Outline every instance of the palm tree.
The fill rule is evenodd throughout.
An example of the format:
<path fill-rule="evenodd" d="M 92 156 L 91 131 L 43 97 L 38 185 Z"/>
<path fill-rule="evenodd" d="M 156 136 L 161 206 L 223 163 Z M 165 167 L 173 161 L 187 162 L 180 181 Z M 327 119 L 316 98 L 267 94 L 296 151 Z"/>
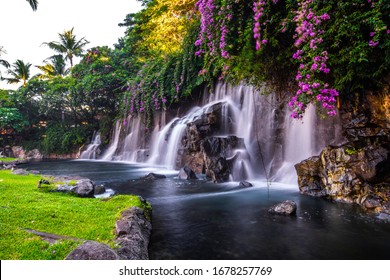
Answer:
<path fill-rule="evenodd" d="M 0 65 L 2 65 L 7 68 L 11 65 L 5 60 L 1 59 L 1 55 L 4 54 L 6 54 L 6 50 L 5 52 L 4 47 L 0 46 Z"/>
<path fill-rule="evenodd" d="M 35 66 L 38 68 L 43 72 L 42 74 L 38 75 L 39 78 L 44 79 L 50 79 L 57 76 L 63 76 L 69 73 L 69 69 L 66 69 L 66 64 L 64 59 L 62 55 L 55 55 L 51 57 L 44 61 L 46 64 L 42 66 Z"/>
<path fill-rule="evenodd" d="M 11 75 L 13 77 L 9 78 L 2 78 L 5 80 L 10 84 L 15 84 L 20 82 L 24 82 L 23 83 L 24 88 L 27 84 L 27 81 L 30 77 L 30 69 L 31 65 L 30 63 L 26 63 L 19 59 L 12 65 L 12 69 L 7 70 L 7 74 Z"/>
<path fill-rule="evenodd" d="M 54 41 L 46 43 L 46 42 L 42 44 L 47 46 L 56 52 L 64 55 L 66 59 L 68 59 L 70 63 L 71 68 L 73 68 L 73 57 L 76 56 L 82 56 L 84 46 L 89 43 L 84 37 L 79 40 L 76 40 L 76 36 L 72 33 L 74 28 L 72 28 L 72 29 L 58 34 L 60 39 L 59 42 Z"/>
<path fill-rule="evenodd" d="M 5 54 L 6 53 L 3 47 L 1 45 L 0 47 L 0 65 L 2 65 L 7 68 L 11 67 L 10 66 L 10 64 L 5 60 L 1 59 L 1 54 Z M 1 71 L 0 73 L 0 79 L 1 77 Z"/>
<path fill-rule="evenodd" d="M 29 2 L 30 5 L 34 12 L 35 10 L 36 12 L 38 5 L 38 1 L 36 0 L 27 0 L 25 1 Z"/>

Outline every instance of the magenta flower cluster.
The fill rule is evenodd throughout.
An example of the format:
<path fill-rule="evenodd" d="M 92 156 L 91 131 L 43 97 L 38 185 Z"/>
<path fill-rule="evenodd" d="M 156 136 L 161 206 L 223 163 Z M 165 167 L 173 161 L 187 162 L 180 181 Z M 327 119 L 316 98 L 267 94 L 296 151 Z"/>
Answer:
<path fill-rule="evenodd" d="M 147 65 L 146 63 L 143 68 L 137 73 L 137 79 L 130 82 L 127 88 L 127 91 L 124 97 L 123 104 L 124 108 L 123 113 L 124 121 L 124 125 L 126 125 L 126 121 L 127 115 L 135 115 L 139 113 L 146 113 L 150 118 L 150 111 L 157 111 L 162 109 L 166 110 L 166 104 L 167 100 L 165 96 L 159 91 L 159 84 L 156 78 L 151 78 L 146 76 L 147 74 L 145 69 Z"/>
<path fill-rule="evenodd" d="M 255 40 L 255 46 L 256 50 L 260 50 L 261 46 L 267 44 L 269 40 L 263 39 L 261 37 L 261 27 L 263 23 L 261 22 L 261 18 L 262 18 L 265 12 L 265 6 L 268 2 L 265 0 L 260 0 L 258 1 L 253 3 L 254 21 L 253 36 Z M 272 0 L 272 1 L 275 5 L 278 1 L 279 0 Z"/>
<path fill-rule="evenodd" d="M 259 0 L 258 2 L 254 2 L 253 5 L 254 19 L 254 23 L 253 34 L 256 44 L 256 50 L 258 50 L 260 49 L 262 44 L 267 42 L 265 39 L 264 42 L 261 40 L 261 24 L 260 20 L 264 13 L 264 6 L 266 5 L 266 1 L 264 0 Z"/>
<path fill-rule="evenodd" d="M 210 54 L 214 55 L 215 50 L 214 39 L 214 33 L 212 29 L 215 24 L 214 19 L 214 11 L 216 7 L 213 0 L 200 0 L 196 3 L 196 7 L 200 13 L 201 17 L 200 22 L 200 31 L 197 39 L 195 45 L 200 49 L 195 53 L 198 57 L 206 52 L 202 47 L 205 42 L 210 51 Z"/>
<path fill-rule="evenodd" d="M 328 52 L 321 47 L 323 40 L 322 35 L 325 31 L 320 28 L 323 22 L 330 19 L 330 16 L 326 13 L 319 15 L 309 7 L 313 0 L 303 0 L 300 4 L 294 20 L 297 25 L 295 32 L 295 45 L 298 49 L 293 55 L 294 59 L 300 62 L 299 68 L 295 78 L 299 87 L 295 94 L 290 101 L 289 104 L 293 111 L 291 115 L 294 118 L 301 119 L 308 105 L 312 103 L 320 103 L 328 115 L 332 116 L 336 114 L 336 110 L 335 105 L 338 94 L 337 90 L 330 88 L 328 84 L 323 81 L 323 76 L 331 72 L 327 64 L 328 58 Z"/>
<path fill-rule="evenodd" d="M 228 50 L 226 49 L 227 45 L 227 36 L 229 32 L 228 25 L 227 27 L 227 22 L 230 22 L 232 19 L 232 15 L 230 12 L 231 6 L 227 4 L 226 9 L 223 5 L 218 13 L 219 17 L 218 24 L 220 27 L 220 34 L 221 32 L 219 46 L 222 58 L 229 58 L 230 56 Z"/>
<path fill-rule="evenodd" d="M 227 0 L 224 5 L 217 6 L 214 0 L 198 0 L 196 7 L 200 14 L 200 30 L 195 45 L 199 48 L 195 53 L 196 56 L 201 56 L 202 54 L 206 54 L 206 48 L 211 56 L 221 55 L 222 57 L 227 59 L 230 58 L 227 41 L 228 37 L 229 29 L 228 25 L 230 21 L 232 21 L 233 16 L 231 10 L 232 6 L 228 3 L 234 0 Z"/>

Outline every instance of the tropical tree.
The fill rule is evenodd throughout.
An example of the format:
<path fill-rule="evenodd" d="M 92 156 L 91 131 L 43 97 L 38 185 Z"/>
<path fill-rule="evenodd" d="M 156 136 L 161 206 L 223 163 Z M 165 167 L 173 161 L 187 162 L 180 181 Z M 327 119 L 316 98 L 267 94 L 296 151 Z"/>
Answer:
<path fill-rule="evenodd" d="M 0 65 L 2 65 L 8 68 L 10 66 L 8 62 L 5 60 L 1 59 L 1 55 L 4 54 L 6 54 L 6 50 L 5 52 L 4 47 L 0 46 Z"/>
<path fill-rule="evenodd" d="M 30 70 L 31 64 L 18 59 L 12 66 L 12 68 L 7 71 L 7 74 L 11 75 L 13 77 L 7 78 L 3 78 L 10 84 L 16 84 L 21 82 L 23 83 L 23 87 L 26 87 L 28 79 L 30 78 Z"/>
<path fill-rule="evenodd" d="M 73 59 L 75 56 L 80 58 L 83 54 L 83 47 L 89 43 L 84 37 L 79 40 L 76 39 L 76 35 L 73 33 L 74 27 L 70 30 L 64 31 L 64 33 L 58 33 L 60 41 L 45 42 L 41 45 L 46 45 L 50 48 L 56 52 L 65 56 L 65 58 L 69 60 L 71 68 L 73 68 Z"/>
<path fill-rule="evenodd" d="M 62 55 L 55 55 L 43 61 L 47 64 L 40 66 L 35 66 L 42 71 L 42 74 L 38 75 L 38 78 L 43 79 L 51 79 L 57 76 L 64 76 L 68 74 L 70 70 L 66 68 L 66 63 Z"/>
<path fill-rule="evenodd" d="M 1 65 L 7 68 L 11 66 L 10 65 L 6 60 L 1 59 L 1 55 L 6 53 L 3 47 L 1 45 L 0 47 L 0 65 Z M 1 77 L 1 71 L 0 73 L 0 79 Z"/>
<path fill-rule="evenodd" d="M 38 1 L 36 0 L 27 0 L 25 1 L 29 2 L 30 5 L 34 12 L 35 10 L 36 12 L 38 5 Z"/>

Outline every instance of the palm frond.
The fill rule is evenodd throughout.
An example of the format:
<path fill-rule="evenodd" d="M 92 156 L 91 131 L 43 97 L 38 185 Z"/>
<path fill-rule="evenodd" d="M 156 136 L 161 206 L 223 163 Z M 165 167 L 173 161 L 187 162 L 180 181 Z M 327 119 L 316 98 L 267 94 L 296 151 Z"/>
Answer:
<path fill-rule="evenodd" d="M 0 59 L 0 65 L 2 65 L 7 68 L 11 67 L 10 66 L 10 64 L 5 60 Z"/>
<path fill-rule="evenodd" d="M 29 2 L 30 5 L 34 12 L 35 10 L 36 12 L 38 5 L 38 1 L 36 0 L 27 0 L 25 1 Z"/>

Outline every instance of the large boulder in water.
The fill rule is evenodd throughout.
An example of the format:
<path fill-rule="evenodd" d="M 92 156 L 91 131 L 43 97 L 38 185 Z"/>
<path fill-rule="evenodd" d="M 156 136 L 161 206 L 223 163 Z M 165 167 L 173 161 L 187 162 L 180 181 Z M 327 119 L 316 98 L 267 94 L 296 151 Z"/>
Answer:
<path fill-rule="evenodd" d="M 228 181 L 230 176 L 232 173 L 232 168 L 235 157 L 233 157 L 233 153 L 235 149 L 246 147 L 242 139 L 235 136 L 229 136 L 227 137 L 210 137 L 202 141 L 201 148 L 202 153 L 204 158 L 205 168 L 206 175 L 210 178 L 215 182 L 224 182 Z"/>
<path fill-rule="evenodd" d="M 240 181 L 239 186 L 240 187 L 244 188 L 248 188 L 253 186 L 253 184 L 247 181 Z"/>
<path fill-rule="evenodd" d="M 387 213 L 388 211 L 384 204 L 385 202 L 390 200 L 390 175 L 388 171 L 390 168 L 390 162 L 389 151 L 381 145 L 359 145 L 359 143 L 350 143 L 345 145 L 336 147 L 329 146 L 321 152 L 320 157 L 313 157 L 300 163 L 295 166 L 297 171 L 299 189 L 302 194 L 325 197 L 336 201 L 359 204 L 366 209 L 371 209 L 379 213 L 382 212 Z"/>
<path fill-rule="evenodd" d="M 140 178 L 142 180 L 152 180 L 165 179 L 166 177 L 165 175 L 153 173 L 151 173 L 147 174 L 147 175 Z"/>
<path fill-rule="evenodd" d="M 184 166 L 184 167 L 180 169 L 178 176 L 179 179 L 188 180 L 196 180 L 197 178 L 196 174 L 195 173 L 192 169 L 187 166 Z"/>
<path fill-rule="evenodd" d="M 86 241 L 86 242 L 80 245 L 69 254 L 65 259 L 68 260 L 119 260 L 119 257 L 117 253 L 107 245 L 105 244 L 100 243 L 92 241 Z"/>
<path fill-rule="evenodd" d="M 287 215 L 292 215 L 296 213 L 297 207 L 296 203 L 294 201 L 290 200 L 285 200 L 287 201 L 284 201 L 271 207 L 268 211 L 268 212 L 272 214 Z"/>

